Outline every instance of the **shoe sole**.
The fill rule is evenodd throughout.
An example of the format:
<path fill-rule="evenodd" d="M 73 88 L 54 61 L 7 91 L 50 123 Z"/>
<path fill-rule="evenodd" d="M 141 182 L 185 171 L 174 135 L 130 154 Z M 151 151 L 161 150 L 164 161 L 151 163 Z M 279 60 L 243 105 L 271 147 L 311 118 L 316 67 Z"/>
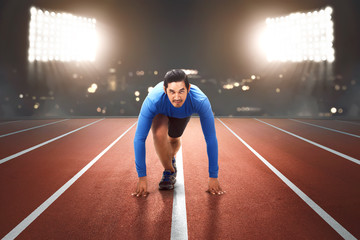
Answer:
<path fill-rule="evenodd" d="M 159 190 L 173 190 L 174 188 L 174 186 L 170 187 L 160 187 L 159 185 Z"/>
<path fill-rule="evenodd" d="M 160 186 L 159 184 L 159 190 L 170 190 L 174 189 L 174 186 L 176 182 L 176 180 L 175 180 L 173 185 L 164 186 Z"/>

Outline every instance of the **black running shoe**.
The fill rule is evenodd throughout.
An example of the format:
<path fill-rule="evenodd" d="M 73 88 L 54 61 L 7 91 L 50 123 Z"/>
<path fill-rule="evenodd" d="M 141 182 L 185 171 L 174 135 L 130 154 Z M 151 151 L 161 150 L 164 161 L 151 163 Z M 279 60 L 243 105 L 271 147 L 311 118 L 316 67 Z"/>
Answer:
<path fill-rule="evenodd" d="M 169 170 L 164 170 L 162 178 L 159 184 L 159 189 L 162 190 L 170 190 L 174 188 L 174 185 L 176 181 L 176 175 L 175 171 L 174 173 Z"/>

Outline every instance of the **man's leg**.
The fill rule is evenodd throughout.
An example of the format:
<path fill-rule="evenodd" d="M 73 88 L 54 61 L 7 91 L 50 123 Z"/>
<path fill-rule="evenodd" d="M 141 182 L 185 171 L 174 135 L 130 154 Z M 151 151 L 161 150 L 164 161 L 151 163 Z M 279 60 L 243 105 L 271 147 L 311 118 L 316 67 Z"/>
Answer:
<path fill-rule="evenodd" d="M 171 138 L 173 137 L 168 136 L 169 142 L 171 146 L 172 153 L 171 156 L 171 160 L 174 156 L 175 157 L 176 154 L 179 150 L 181 146 L 181 142 L 180 137 L 176 138 Z"/>
<path fill-rule="evenodd" d="M 180 137 L 176 138 L 172 138 L 168 136 L 168 122 L 169 120 L 167 116 L 159 114 L 154 117 L 152 125 L 152 131 L 154 142 L 156 152 L 165 170 L 169 170 L 175 173 L 175 170 L 172 165 L 172 159 L 175 155 L 179 149 L 181 145 Z"/>

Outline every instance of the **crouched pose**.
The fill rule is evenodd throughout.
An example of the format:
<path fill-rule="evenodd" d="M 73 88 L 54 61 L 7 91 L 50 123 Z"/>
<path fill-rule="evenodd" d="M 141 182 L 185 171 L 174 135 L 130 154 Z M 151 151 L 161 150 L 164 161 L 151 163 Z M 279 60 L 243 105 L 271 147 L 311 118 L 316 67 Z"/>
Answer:
<path fill-rule="evenodd" d="M 144 101 L 138 118 L 138 122 L 134 140 L 135 160 L 136 168 L 139 179 L 136 190 L 132 195 L 138 196 L 147 196 L 147 185 L 145 155 L 146 157 L 145 142 L 151 127 L 152 130 L 155 148 L 157 154 L 164 168 L 163 175 L 159 185 L 159 189 L 164 190 L 170 190 L 174 188 L 177 173 L 175 156 L 181 145 L 180 138 L 184 131 L 193 113 L 199 114 L 203 133 L 206 141 L 209 166 L 209 173 L 208 192 L 214 194 L 223 194 L 218 179 L 218 145 L 216 136 L 214 118 L 210 103 L 206 95 L 196 86 L 189 84 L 188 78 L 184 71 L 180 70 L 172 70 L 167 72 L 162 82 L 158 83 L 148 95 Z"/>

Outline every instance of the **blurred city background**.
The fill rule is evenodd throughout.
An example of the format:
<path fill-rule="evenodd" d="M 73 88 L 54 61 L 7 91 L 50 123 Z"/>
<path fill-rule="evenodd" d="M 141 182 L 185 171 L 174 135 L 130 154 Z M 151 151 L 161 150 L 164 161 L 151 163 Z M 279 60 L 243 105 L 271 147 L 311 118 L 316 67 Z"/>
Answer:
<path fill-rule="evenodd" d="M 360 60 L 359 1 L 355 0 L 261 0 L 257 1 L 243 0 L 204 1 L 196 0 L 140 0 L 132 1 L 110 0 L 65 0 L 61 1 L 47 0 L 0 0 L 0 119 L 13 119 L 25 117 L 42 118 L 95 116 L 137 116 L 143 101 L 152 87 L 162 80 L 167 71 L 174 68 L 186 70 L 189 75 L 190 83 L 197 85 L 209 97 L 215 116 L 244 116 L 333 118 L 331 117 L 360 118 Z M 312 15 L 315 11 L 331 13 L 333 36 L 331 44 L 330 58 L 302 57 L 292 60 L 270 60 L 263 45 L 270 42 L 262 36 L 267 23 L 279 17 L 288 16 L 293 13 Z M 86 39 L 79 43 L 84 47 L 95 41 L 96 46 L 96 56 L 87 60 L 53 56 L 36 56 L 46 50 L 31 49 L 39 43 L 31 43 L 39 38 L 45 41 L 45 35 L 30 35 L 35 31 L 39 31 L 39 16 L 55 16 L 58 12 L 80 16 L 96 27 L 96 39 Z M 72 33 L 69 43 L 77 41 Z"/>

